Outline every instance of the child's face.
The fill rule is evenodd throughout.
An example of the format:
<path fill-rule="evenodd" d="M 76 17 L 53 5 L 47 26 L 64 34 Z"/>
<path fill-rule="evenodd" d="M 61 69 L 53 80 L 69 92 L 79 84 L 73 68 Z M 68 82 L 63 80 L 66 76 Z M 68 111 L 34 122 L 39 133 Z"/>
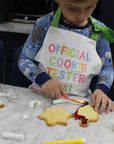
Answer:
<path fill-rule="evenodd" d="M 97 4 L 98 0 L 86 0 L 80 1 L 82 0 L 78 1 L 80 0 L 76 1 L 77 0 L 55 0 L 59 5 L 61 9 L 62 13 L 62 19 L 65 23 L 75 26 L 83 26 L 87 24 L 89 16 L 92 14 Z"/>

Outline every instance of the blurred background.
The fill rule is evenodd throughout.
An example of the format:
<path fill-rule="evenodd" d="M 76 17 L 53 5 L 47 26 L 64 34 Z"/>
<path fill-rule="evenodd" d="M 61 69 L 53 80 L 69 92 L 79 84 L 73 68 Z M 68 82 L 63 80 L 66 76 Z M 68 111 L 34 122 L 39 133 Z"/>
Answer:
<path fill-rule="evenodd" d="M 16 68 L 16 64 L 17 59 L 14 57 L 19 54 L 17 53 L 19 52 L 14 52 L 20 47 L 22 47 L 27 38 L 30 31 L 36 20 L 41 17 L 41 16 L 50 12 L 57 9 L 57 4 L 53 1 L 55 0 L 1 0 L 0 7 L 0 83 L 10 84 L 20 86 L 27 87 L 31 82 L 29 81 L 20 74 L 16 76 L 15 77 L 17 71 L 13 70 Z M 93 14 L 93 16 L 101 21 L 114 30 L 114 0 L 99 0 L 99 2 Z M 20 84 L 15 82 L 16 81 L 16 77 L 23 77 L 23 82 L 20 82 Z M 111 49 L 113 58 L 114 60 L 114 44 L 111 44 Z M 111 94 L 113 94 L 114 85 L 111 89 Z"/>

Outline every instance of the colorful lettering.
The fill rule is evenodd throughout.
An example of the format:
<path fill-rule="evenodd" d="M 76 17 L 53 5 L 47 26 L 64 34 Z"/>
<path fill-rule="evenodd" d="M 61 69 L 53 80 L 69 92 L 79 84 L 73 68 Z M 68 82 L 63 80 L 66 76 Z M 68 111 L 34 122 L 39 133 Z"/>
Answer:
<path fill-rule="evenodd" d="M 50 73 L 52 69 L 53 71 L 53 68 L 47 67 L 49 77 L 51 74 Z"/>
<path fill-rule="evenodd" d="M 83 84 L 85 77 L 85 75 L 81 74 L 79 76 L 79 81 L 77 82 L 81 83 L 82 82 Z"/>
<path fill-rule="evenodd" d="M 85 78 L 85 77 L 84 73 L 86 72 L 86 68 L 87 66 L 86 62 L 90 61 L 89 54 L 88 52 L 83 51 L 79 50 L 81 49 L 77 50 L 75 48 L 71 48 L 66 46 L 51 44 L 50 44 L 48 48 L 48 52 L 52 55 L 49 58 L 49 62 L 50 66 L 48 68 L 47 66 L 47 71 L 48 75 L 52 76 L 52 78 L 57 79 L 58 79 L 74 83 L 83 83 Z M 72 86 L 71 84 L 70 86 L 66 86 L 67 90 L 67 91 L 71 92 Z"/>
<path fill-rule="evenodd" d="M 83 64 L 82 62 L 81 71 L 82 72 L 86 72 L 86 64 Z"/>
<path fill-rule="evenodd" d="M 67 48 L 66 56 L 68 56 L 70 48 Z"/>
<path fill-rule="evenodd" d="M 57 61 L 57 65 L 58 67 L 62 67 L 64 62 L 63 58 L 59 58 Z"/>
<path fill-rule="evenodd" d="M 48 73 L 48 75 L 51 75 L 51 73 L 53 78 L 62 80 L 65 79 L 66 81 L 70 81 L 74 83 L 83 83 L 85 78 L 85 75 L 77 73 L 70 72 L 66 72 L 62 70 L 60 72 L 59 69 L 54 69 L 50 67 L 47 67 Z"/>
<path fill-rule="evenodd" d="M 77 70 L 77 68 L 78 62 L 73 61 L 72 64 L 71 69 L 73 70 Z"/>
<path fill-rule="evenodd" d="M 84 51 L 77 50 L 74 48 L 70 48 L 66 46 L 57 45 L 53 44 L 50 44 L 48 48 L 48 49 L 50 53 L 54 53 L 58 56 L 59 55 L 64 55 L 65 54 L 68 58 L 68 56 L 72 58 L 74 58 L 85 61 L 90 61 L 88 52 L 84 52 Z"/>
<path fill-rule="evenodd" d="M 61 51 L 61 45 L 57 45 L 56 48 L 55 54 L 56 54 Z"/>
<path fill-rule="evenodd" d="M 54 52 L 56 48 L 57 47 L 53 44 L 52 44 L 50 45 L 49 46 L 49 51 L 50 53 L 54 53 Z"/>
<path fill-rule="evenodd" d="M 68 74 L 67 79 L 68 82 L 70 80 L 70 76 L 74 73 L 70 72 L 65 72 Z"/>
<path fill-rule="evenodd" d="M 65 71 L 60 71 L 60 76 L 57 77 L 62 80 L 63 78 L 64 80 Z"/>
<path fill-rule="evenodd" d="M 76 73 L 74 73 L 73 76 L 73 82 L 77 82 L 77 78 L 78 74 Z"/>
<path fill-rule="evenodd" d="M 70 60 L 66 60 L 64 63 L 64 67 L 67 69 L 69 69 L 71 66 L 71 61 Z"/>
<path fill-rule="evenodd" d="M 57 57 L 53 56 L 49 58 L 51 59 L 49 61 L 50 65 L 55 65 L 55 62 L 52 62 L 53 59 L 56 60 L 56 58 Z"/>
<path fill-rule="evenodd" d="M 76 49 L 71 49 L 70 52 L 70 57 L 74 58 L 76 55 L 77 54 L 72 55 L 72 53 L 76 52 Z M 72 52 L 73 51 L 75 52 Z"/>
<path fill-rule="evenodd" d="M 53 78 L 57 79 L 57 73 L 55 72 L 58 72 L 58 69 L 54 69 L 52 75 Z"/>
<path fill-rule="evenodd" d="M 61 50 L 61 54 L 62 56 L 64 52 L 66 52 L 67 47 L 63 46 L 62 46 Z"/>
<path fill-rule="evenodd" d="M 82 58 L 84 62 L 85 60 L 85 54 L 86 53 L 82 52 L 80 58 L 79 57 L 80 61 Z"/>
<path fill-rule="evenodd" d="M 89 56 L 88 52 L 87 54 L 86 52 L 86 61 L 90 61 Z"/>

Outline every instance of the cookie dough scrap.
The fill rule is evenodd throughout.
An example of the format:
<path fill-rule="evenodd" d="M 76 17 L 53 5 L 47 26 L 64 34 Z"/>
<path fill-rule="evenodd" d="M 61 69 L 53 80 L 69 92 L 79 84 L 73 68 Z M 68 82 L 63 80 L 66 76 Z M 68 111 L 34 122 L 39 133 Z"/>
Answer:
<path fill-rule="evenodd" d="M 3 108 L 4 106 L 3 102 L 0 101 L 0 108 Z"/>
<path fill-rule="evenodd" d="M 73 118 L 73 114 L 69 112 L 66 111 L 63 106 L 58 106 L 60 107 L 56 107 L 52 108 L 48 107 L 45 108 L 45 112 L 41 113 L 38 117 L 39 118 L 46 121 L 46 122 L 48 126 L 52 126 L 56 124 L 67 125 L 67 119 L 71 118 L 72 116 Z"/>

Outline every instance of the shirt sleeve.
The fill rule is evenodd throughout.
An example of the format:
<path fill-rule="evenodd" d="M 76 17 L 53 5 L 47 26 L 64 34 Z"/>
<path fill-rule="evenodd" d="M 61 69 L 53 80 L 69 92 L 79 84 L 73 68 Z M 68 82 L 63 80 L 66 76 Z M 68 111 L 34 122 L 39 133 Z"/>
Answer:
<path fill-rule="evenodd" d="M 112 58 L 110 46 L 109 42 L 105 39 L 100 36 L 99 37 L 97 41 L 97 49 L 96 49 L 98 54 L 102 61 L 102 68 L 99 75 L 98 76 L 98 82 L 96 86 L 96 90 L 98 88 L 104 91 L 105 94 L 109 94 L 108 93 L 112 84 L 114 78 L 113 67 Z"/>
<path fill-rule="evenodd" d="M 50 15 L 46 15 L 48 16 L 45 16 L 41 18 L 36 22 L 31 31 L 24 45 L 18 61 L 18 66 L 21 71 L 27 78 L 33 82 L 34 82 L 38 83 L 41 86 L 42 83 L 39 83 L 38 82 L 42 81 L 41 78 L 43 79 L 44 77 L 43 83 L 47 81 L 47 80 L 51 78 L 45 73 L 43 68 L 42 68 L 40 64 L 35 61 L 34 62 L 34 58 L 39 51 L 42 45 L 46 34 L 50 23 Z M 40 74 L 40 78 L 39 76 Z"/>

